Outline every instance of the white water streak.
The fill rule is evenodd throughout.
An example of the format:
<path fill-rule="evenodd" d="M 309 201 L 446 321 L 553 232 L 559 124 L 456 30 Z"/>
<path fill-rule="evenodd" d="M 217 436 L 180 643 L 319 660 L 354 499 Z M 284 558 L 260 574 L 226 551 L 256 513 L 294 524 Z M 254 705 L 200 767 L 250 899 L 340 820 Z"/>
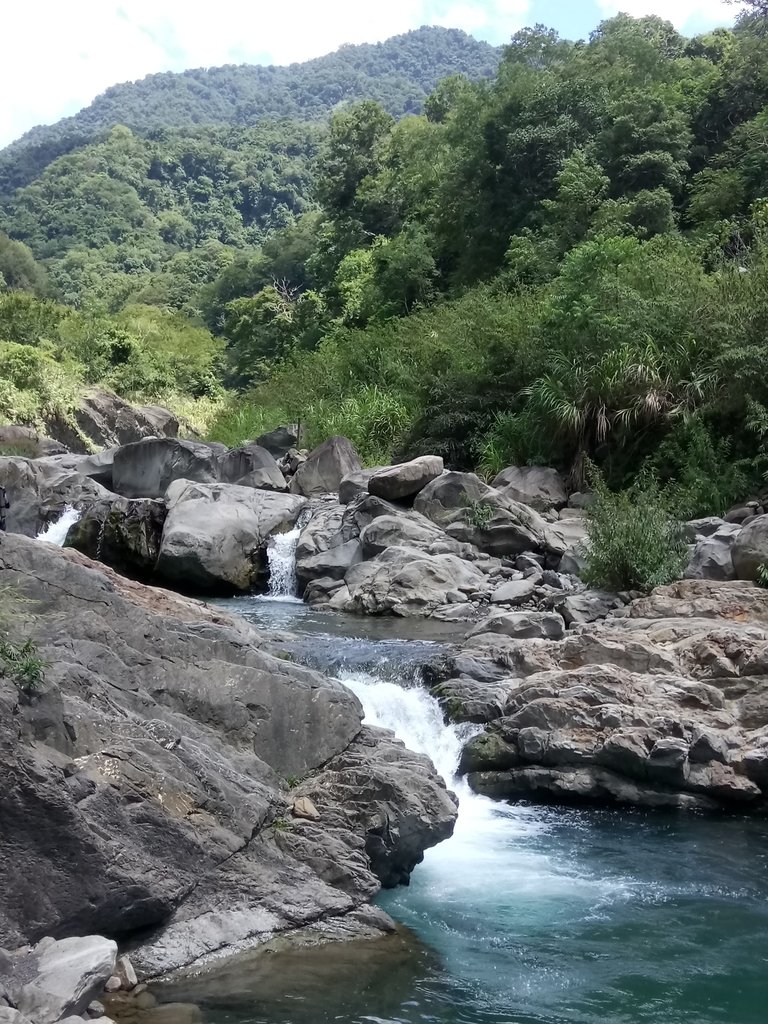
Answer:
<path fill-rule="evenodd" d="M 81 517 L 82 513 L 74 507 L 67 505 L 64 509 L 60 517 L 54 522 L 48 524 L 37 536 L 37 540 L 42 540 L 60 547 L 64 545 L 69 530 Z"/>

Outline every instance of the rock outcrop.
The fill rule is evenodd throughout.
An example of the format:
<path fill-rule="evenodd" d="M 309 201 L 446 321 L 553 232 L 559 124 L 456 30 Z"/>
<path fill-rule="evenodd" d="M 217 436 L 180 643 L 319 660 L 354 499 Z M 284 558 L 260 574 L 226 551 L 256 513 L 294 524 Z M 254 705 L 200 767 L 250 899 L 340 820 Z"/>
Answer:
<path fill-rule="evenodd" d="M 432 481 L 441 476 L 444 470 L 443 458 L 435 456 L 422 456 L 408 462 L 387 467 L 372 473 L 367 482 L 367 488 L 370 493 L 389 501 L 399 501 L 413 497 Z"/>
<path fill-rule="evenodd" d="M 232 484 L 204 484 L 181 479 L 170 485 L 166 495 L 168 511 L 163 530 L 156 570 L 158 578 L 178 588 L 213 593 L 247 592 L 265 579 L 266 569 L 264 547 L 272 532 L 291 527 L 307 502 L 299 496 L 265 491 Z"/>
<path fill-rule="evenodd" d="M 244 622 L 168 592 L 130 582 L 77 553 L 9 534 L 0 545 L 2 580 L 20 599 L 18 629 L 30 634 L 47 666 L 43 680 L 28 686 L 5 670 L 0 677 L 0 946 L 11 948 L 48 936 L 103 934 L 133 939 L 131 958 L 140 975 L 154 976 L 233 948 L 243 948 L 312 923 L 346 918 L 354 935 L 356 913 L 381 886 L 404 880 L 425 849 L 451 834 L 456 805 L 426 758 L 412 754 L 383 730 L 362 727 L 359 701 L 339 683 L 265 653 L 259 635 Z M 317 821 L 291 815 L 291 809 L 302 795 L 319 811 Z"/>
<path fill-rule="evenodd" d="M 67 535 L 66 544 L 114 569 L 124 575 L 148 582 L 152 580 L 160 550 L 163 528 L 166 516 L 166 503 L 152 499 L 130 499 L 113 496 L 90 505 L 78 521 L 70 529 Z"/>
<path fill-rule="evenodd" d="M 432 671 L 431 684 L 451 717 L 488 723 L 485 731 L 467 743 L 461 764 L 474 790 L 498 798 L 543 801 L 582 801 L 710 809 L 734 808 L 757 813 L 768 812 L 768 593 L 749 584 L 690 580 L 662 588 L 611 613 L 602 623 L 577 626 L 566 633 L 545 628 L 543 619 L 517 612 L 493 617 L 474 628 L 458 654 Z"/>
<path fill-rule="evenodd" d="M 732 564 L 737 578 L 743 580 L 758 580 L 761 566 L 768 565 L 768 515 L 762 515 L 755 518 L 740 530 L 732 540 L 731 549 Z"/>
<path fill-rule="evenodd" d="M 540 512 L 563 508 L 567 503 L 568 498 L 563 478 L 559 472 L 554 469 L 534 466 L 507 467 L 493 479 L 492 486 L 513 501 L 526 505 Z"/>
<path fill-rule="evenodd" d="M 94 448 L 111 447 L 128 444 L 146 437 L 177 437 L 180 426 L 178 418 L 166 408 L 157 406 L 134 407 L 112 392 L 102 388 L 93 388 L 82 398 L 79 408 L 74 412 L 75 427 L 57 417 L 48 422 L 49 434 L 65 445 L 71 452 L 86 454 Z"/>
<path fill-rule="evenodd" d="M 333 493 L 338 493 L 341 482 L 348 475 L 361 469 L 362 465 L 359 457 L 351 442 L 343 437 L 335 436 L 328 439 L 308 454 L 308 458 L 298 468 L 290 483 L 290 492 L 310 497 Z"/>
<path fill-rule="evenodd" d="M 213 483 L 219 480 L 217 453 L 207 445 L 194 442 L 171 439 L 148 439 L 124 445 L 115 451 L 113 462 L 113 485 L 115 492 L 125 497 L 163 498 L 172 483 L 179 480 Z"/>
<path fill-rule="evenodd" d="M 0 458 L 0 485 L 5 488 L 10 505 L 7 515 L 7 528 L 9 532 L 18 533 L 28 536 L 35 536 L 49 523 L 58 519 L 68 504 L 81 509 L 110 496 L 109 492 L 92 478 L 58 465 L 55 456 L 50 459 L 30 459 L 15 457 Z"/>

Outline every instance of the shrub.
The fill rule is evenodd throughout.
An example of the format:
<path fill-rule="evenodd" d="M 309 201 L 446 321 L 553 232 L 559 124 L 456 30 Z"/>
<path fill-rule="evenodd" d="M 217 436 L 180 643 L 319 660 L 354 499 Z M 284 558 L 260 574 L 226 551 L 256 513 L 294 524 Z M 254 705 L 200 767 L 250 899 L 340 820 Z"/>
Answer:
<path fill-rule="evenodd" d="M 588 584 L 615 590 L 649 590 L 679 578 L 687 561 L 687 549 L 682 537 L 679 524 L 670 512 L 662 497 L 655 481 L 640 481 L 624 492 L 611 492 L 600 479 L 594 481 L 596 500 L 589 509 L 587 521 L 589 548 L 584 579 Z"/>

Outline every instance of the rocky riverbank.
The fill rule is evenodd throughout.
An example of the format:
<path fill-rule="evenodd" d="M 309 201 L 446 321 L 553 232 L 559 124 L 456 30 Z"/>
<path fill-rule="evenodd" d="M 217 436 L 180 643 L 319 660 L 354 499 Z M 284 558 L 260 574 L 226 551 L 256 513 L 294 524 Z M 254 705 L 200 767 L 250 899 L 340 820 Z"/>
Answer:
<path fill-rule="evenodd" d="M 426 848 L 451 835 L 457 804 L 425 757 L 410 753 L 386 731 L 361 726 L 360 703 L 343 685 L 266 653 L 262 637 L 245 623 L 168 592 L 132 582 L 79 554 L 9 533 L 0 544 L 6 632 L 31 639 L 45 664 L 44 676 L 33 682 L 7 663 L 0 677 L 0 868 L 0 945 L 11 949 L 50 936 L 98 933 L 122 939 L 141 977 L 151 977 L 307 927 L 368 935 L 390 925 L 367 904 L 380 887 L 405 881 Z"/>

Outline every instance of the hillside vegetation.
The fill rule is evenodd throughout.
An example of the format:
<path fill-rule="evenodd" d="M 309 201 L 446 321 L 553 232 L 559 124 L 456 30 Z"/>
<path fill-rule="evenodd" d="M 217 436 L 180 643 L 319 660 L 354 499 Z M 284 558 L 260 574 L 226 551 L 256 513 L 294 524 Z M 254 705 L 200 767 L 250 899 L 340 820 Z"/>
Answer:
<path fill-rule="evenodd" d="M 252 125 L 263 119 L 323 120 L 338 106 L 365 99 L 374 99 L 395 116 L 420 112 L 425 99 L 444 76 L 459 73 L 474 79 L 494 75 L 500 56 L 499 50 L 458 30 L 426 26 L 378 44 L 345 45 L 332 54 L 288 67 L 245 65 L 195 69 L 179 73 L 154 74 L 136 82 L 115 85 L 74 116 L 50 126 L 36 127 L 0 153 L 0 197 L 33 181 L 52 160 L 105 135 L 116 124 L 124 125 L 141 135 L 157 129 L 210 125 Z"/>
<path fill-rule="evenodd" d="M 211 423 L 212 435 L 233 444 L 282 419 L 301 420 L 309 444 L 333 432 L 349 435 L 371 463 L 430 450 L 490 474 L 509 463 L 542 462 L 562 467 L 580 487 L 598 467 L 614 487 L 653 477 L 660 496 L 688 515 L 715 511 L 763 484 L 768 452 L 768 390 L 762 370 L 768 342 L 768 17 L 756 1 L 734 27 L 687 40 L 662 19 L 619 16 L 601 24 L 586 43 L 570 43 L 540 26 L 515 35 L 493 80 L 449 76 L 426 98 L 423 114 L 397 119 L 371 99 L 334 113 L 325 137 L 294 157 L 312 166 L 310 185 L 281 208 L 282 223 L 245 217 L 237 205 L 239 172 L 212 185 L 208 197 L 195 206 L 193 175 L 160 185 L 183 221 L 175 238 L 142 221 L 146 207 L 160 224 L 162 205 L 145 183 L 145 145 L 182 151 L 195 132 L 139 141 L 121 128 L 105 142 L 56 163 L 6 207 L 5 230 L 45 262 L 39 283 L 82 307 L 72 319 L 104 316 L 135 338 L 135 316 L 168 316 L 180 330 L 184 313 L 205 333 L 210 372 L 229 390 Z M 136 226 L 120 241 L 89 247 L 88 233 L 42 226 L 59 205 L 65 222 L 69 200 L 98 147 L 110 147 L 110 167 L 138 161 Z M 108 269 L 126 284 L 126 292 L 81 277 L 67 293 L 67 262 L 75 251 L 100 261 L 111 244 L 125 244 Z M 148 267 L 130 264 L 138 236 L 166 246 Z M 211 402 L 216 386 L 162 381 Z M 119 380 L 119 344 L 99 372 Z M 69 342 L 48 332 L 46 343 L 62 354 Z M 106 181 L 123 184 L 131 174 L 105 170 Z M 35 190 L 49 187 L 49 199 L 35 207 Z M 131 393 L 142 393 L 139 358 Z M 90 186 L 77 200 L 88 217 Z M 161 381 L 148 381 L 144 394 L 160 393 Z M 66 187 L 52 185 L 62 165 Z M 32 327 L 22 342 L 39 339 Z"/>

